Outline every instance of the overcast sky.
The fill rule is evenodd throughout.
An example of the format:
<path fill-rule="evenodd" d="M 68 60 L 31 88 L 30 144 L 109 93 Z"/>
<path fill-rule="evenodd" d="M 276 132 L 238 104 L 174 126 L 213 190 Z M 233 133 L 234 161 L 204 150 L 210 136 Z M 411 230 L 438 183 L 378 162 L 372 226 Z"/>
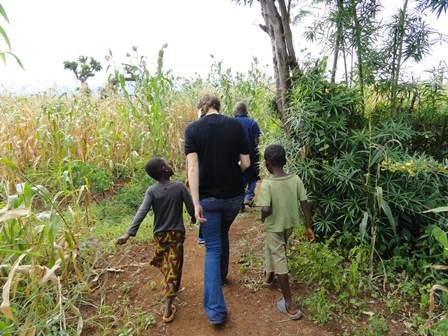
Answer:
<path fill-rule="evenodd" d="M 137 46 L 141 54 L 147 55 L 151 67 L 155 66 L 158 51 L 163 44 L 167 43 L 165 63 L 167 69 L 172 69 L 176 75 L 189 76 L 195 73 L 206 75 L 212 62 L 211 54 L 236 70 L 243 71 L 248 69 L 253 56 L 257 57 L 262 64 L 270 64 L 272 59 L 269 38 L 257 25 L 263 21 L 257 3 L 251 8 L 237 5 L 229 0 L 43 0 L 2 0 L 1 2 L 10 19 L 10 24 L 1 21 L 10 38 L 13 52 L 23 61 L 25 72 L 21 69 L 9 58 L 7 66 L 0 65 L 0 87 L 11 92 L 33 92 L 53 87 L 63 88 L 74 88 L 77 84 L 72 73 L 63 69 L 63 61 L 75 59 L 80 55 L 93 56 L 106 67 L 105 54 L 111 49 L 118 63 L 124 61 L 126 52 L 130 51 L 132 46 Z M 448 60 L 448 45 L 434 47 L 433 55 L 427 58 L 423 63 L 413 70 L 416 74 L 427 68 L 437 65 L 442 60 Z M 315 57 L 320 55 L 323 48 L 303 42 L 303 29 L 296 27 L 294 32 L 296 48 L 299 52 L 305 46 Z M 447 14 L 437 21 L 431 18 L 436 28 L 448 35 Z M 386 13 L 392 13 L 393 9 L 401 4 L 403 0 L 388 0 Z M 102 85 L 105 77 L 103 73 L 88 82 L 92 86 Z"/>

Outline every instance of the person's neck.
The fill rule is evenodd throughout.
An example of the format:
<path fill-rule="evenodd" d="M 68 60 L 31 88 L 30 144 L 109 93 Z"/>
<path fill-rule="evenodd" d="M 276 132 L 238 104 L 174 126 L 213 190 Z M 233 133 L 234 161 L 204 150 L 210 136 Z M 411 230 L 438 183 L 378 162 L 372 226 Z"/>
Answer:
<path fill-rule="evenodd" d="M 167 177 L 163 177 L 158 180 L 159 183 L 162 184 L 166 184 L 170 182 L 170 178 L 169 176 Z"/>
<path fill-rule="evenodd" d="M 207 113 L 204 115 L 207 116 L 215 114 L 219 114 L 219 112 L 214 109 L 209 109 Z"/>
<path fill-rule="evenodd" d="M 289 175 L 284 171 L 283 167 L 273 167 L 271 173 L 273 177 L 283 177 Z"/>

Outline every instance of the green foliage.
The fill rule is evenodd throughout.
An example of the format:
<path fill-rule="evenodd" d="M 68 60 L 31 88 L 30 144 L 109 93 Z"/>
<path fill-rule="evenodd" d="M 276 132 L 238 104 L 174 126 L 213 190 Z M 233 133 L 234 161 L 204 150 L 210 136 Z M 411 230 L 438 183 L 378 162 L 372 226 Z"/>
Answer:
<path fill-rule="evenodd" d="M 312 320 L 321 325 L 325 324 L 330 318 L 331 313 L 334 306 L 327 300 L 327 293 L 324 288 L 320 288 L 314 292 L 311 296 L 307 297 L 303 302 L 304 305 L 307 309 L 308 314 L 308 318 Z"/>
<path fill-rule="evenodd" d="M 383 316 L 379 317 L 374 317 L 370 318 L 368 326 L 364 328 L 361 332 L 357 332 L 356 335 L 363 336 L 387 336 L 389 330 L 387 322 Z"/>
<path fill-rule="evenodd" d="M 71 181 L 72 185 L 75 189 L 79 189 L 82 185 L 88 185 L 91 192 L 103 192 L 109 190 L 113 186 L 113 182 L 110 176 L 100 169 L 92 164 L 81 161 L 75 161 L 70 163 L 69 162 L 66 172 L 71 177 Z"/>
<path fill-rule="evenodd" d="M 430 334 L 432 336 L 440 336 L 447 335 L 448 333 L 448 320 L 446 317 L 439 322 L 432 328 L 431 327 Z"/>
<path fill-rule="evenodd" d="M 135 177 L 131 181 L 120 188 L 116 196 L 112 198 L 95 205 L 93 208 L 93 212 L 97 220 L 106 223 L 118 223 L 125 217 L 133 216 L 142 202 L 146 189 L 154 182 L 146 174 L 141 176 L 141 178 Z"/>
<path fill-rule="evenodd" d="M 95 76 L 95 73 L 101 71 L 102 67 L 100 63 L 92 57 L 83 56 L 79 56 L 76 61 L 64 61 L 64 69 L 71 70 L 74 74 L 77 80 L 82 84 L 86 83 L 87 79 Z"/>
<path fill-rule="evenodd" d="M 294 241 L 291 247 L 291 254 L 289 260 L 289 265 L 291 272 L 298 280 L 303 281 L 308 284 L 323 288 L 336 293 L 347 293 L 347 295 L 355 296 L 359 293 L 363 283 L 363 278 L 366 273 L 365 265 L 367 258 L 367 249 L 359 247 L 353 248 L 345 259 L 336 249 L 329 247 L 333 240 L 331 239 L 324 243 L 314 243 Z"/>
<path fill-rule="evenodd" d="M 33 186 L 28 183 L 23 183 L 16 186 L 18 193 L 1 195 L 8 200 L 6 207 L 2 208 L 0 218 L 1 225 L 0 234 L 0 257 L 2 261 L 2 273 L 9 275 L 11 286 L 8 294 L 10 301 L 11 314 L 8 319 L 0 320 L 0 330 L 7 335 L 13 333 L 23 333 L 32 326 L 42 334 L 52 334 L 62 321 L 61 313 L 66 314 L 72 310 L 80 292 L 76 294 L 70 293 L 70 299 L 59 303 L 62 287 L 66 288 L 69 282 L 76 278 L 79 284 L 84 281 L 77 258 L 77 238 L 71 226 L 82 226 L 87 218 L 86 213 L 78 208 L 75 202 L 68 213 L 61 213 L 57 207 L 58 195 L 53 195 L 44 187 L 40 185 Z M 35 203 L 39 204 L 39 208 L 35 208 Z M 5 309 L 9 306 L 4 301 Z M 15 322 L 10 317 L 14 316 Z"/>
<path fill-rule="evenodd" d="M 448 9 L 448 1 L 446 0 L 419 0 L 420 4 L 423 9 L 429 9 L 433 12 L 436 12 L 438 17 L 443 13 L 445 13 Z"/>
<path fill-rule="evenodd" d="M 11 43 L 7 34 L 3 26 L 4 25 L 0 25 L 0 30 L 1 40 L 3 40 L 7 46 L 8 50 L 0 50 L 0 58 L 6 65 L 6 56 L 9 55 L 13 57 L 21 68 L 24 69 L 23 65 L 21 61 L 15 54 L 11 52 Z M 0 18 L 2 18 L 8 23 L 9 23 L 9 19 L 5 10 L 3 6 L 0 3 Z"/>
<path fill-rule="evenodd" d="M 325 62 L 305 69 L 303 76 L 297 80 L 291 93 L 288 126 L 290 131 L 287 139 L 279 139 L 287 148 L 289 159 L 289 169 L 302 177 L 315 206 L 314 229 L 324 238 L 338 230 L 356 235 L 360 233 L 367 236 L 381 256 L 388 257 L 395 255 L 410 256 L 418 253 L 415 248 L 426 233 L 425 229 L 438 221 L 446 223 L 447 217 L 443 214 L 428 216 L 421 213 L 427 209 L 444 205 L 448 196 L 447 181 L 448 177 L 442 163 L 421 152 L 415 151 L 410 155 L 410 148 L 416 145 L 414 141 L 419 131 L 414 129 L 410 120 L 405 118 L 369 120 L 361 112 L 359 96 L 356 91 L 343 85 L 331 84 L 324 79 Z M 436 255 L 431 251 L 428 259 Z"/>

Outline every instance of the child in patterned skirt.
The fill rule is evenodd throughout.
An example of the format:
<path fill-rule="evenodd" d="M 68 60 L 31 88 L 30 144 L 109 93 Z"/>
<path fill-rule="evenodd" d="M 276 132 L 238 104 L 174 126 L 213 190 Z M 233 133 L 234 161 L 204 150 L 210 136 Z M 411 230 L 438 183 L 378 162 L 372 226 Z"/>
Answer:
<path fill-rule="evenodd" d="M 154 213 L 154 238 L 156 245 L 155 255 L 150 264 L 160 269 L 164 276 L 165 292 L 166 304 L 164 309 L 163 320 L 166 324 L 174 319 L 176 308 L 173 302 L 180 287 L 183 263 L 183 244 L 185 237 L 185 229 L 183 221 L 183 204 L 185 204 L 193 223 L 195 222 L 193 201 L 184 184 L 177 182 L 171 181 L 170 178 L 174 173 L 172 168 L 161 158 L 154 158 L 147 162 L 145 169 L 148 175 L 159 182 L 147 189 L 143 202 L 140 206 L 127 233 L 117 239 L 117 244 L 120 245 L 126 243 L 130 236 L 135 236 L 141 223 L 151 208 Z"/>

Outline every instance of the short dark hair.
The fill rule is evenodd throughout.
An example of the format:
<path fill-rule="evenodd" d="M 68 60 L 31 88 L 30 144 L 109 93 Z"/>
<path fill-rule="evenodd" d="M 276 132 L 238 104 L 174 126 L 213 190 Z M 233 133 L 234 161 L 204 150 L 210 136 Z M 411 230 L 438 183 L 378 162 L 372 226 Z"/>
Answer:
<path fill-rule="evenodd" d="M 270 163 L 273 166 L 279 167 L 283 167 L 286 163 L 286 153 L 284 147 L 278 144 L 272 144 L 274 145 L 270 145 L 265 149 L 264 153 L 264 157 L 265 161 Z"/>
<path fill-rule="evenodd" d="M 158 157 L 156 157 L 151 159 L 146 163 L 145 168 L 146 173 L 151 177 L 156 180 L 159 180 L 163 175 L 163 168 L 165 164 L 165 162 L 162 158 Z"/>
<path fill-rule="evenodd" d="M 220 101 L 218 97 L 208 94 L 207 94 L 201 98 L 197 106 L 198 109 L 202 109 L 204 114 L 207 113 L 210 108 L 212 108 L 219 112 L 220 110 Z"/>
<path fill-rule="evenodd" d="M 246 115 L 248 114 L 247 105 L 245 102 L 238 102 L 235 108 L 235 115 Z"/>

